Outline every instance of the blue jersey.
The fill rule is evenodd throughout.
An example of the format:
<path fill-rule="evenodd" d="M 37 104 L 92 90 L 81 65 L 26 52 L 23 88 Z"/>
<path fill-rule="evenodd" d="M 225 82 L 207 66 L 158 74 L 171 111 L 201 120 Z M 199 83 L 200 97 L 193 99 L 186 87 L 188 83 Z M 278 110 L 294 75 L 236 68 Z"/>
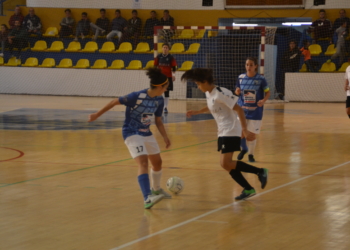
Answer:
<path fill-rule="evenodd" d="M 147 93 L 147 89 L 145 89 L 140 91 L 131 93 L 125 96 L 119 98 L 119 102 L 127 107 L 125 113 L 126 118 L 125 119 L 122 131 L 124 140 L 128 137 L 134 135 L 148 136 L 152 135 L 150 128 L 149 128 L 152 122 L 154 116 L 161 117 L 163 112 L 164 104 L 164 100 L 162 96 L 158 96 L 151 98 Z"/>
<path fill-rule="evenodd" d="M 240 97 L 238 103 L 243 109 L 245 113 L 246 119 L 255 120 L 262 120 L 263 112 L 263 107 L 258 107 L 257 102 L 264 99 L 265 93 L 270 90 L 264 76 L 257 74 L 253 77 L 249 77 L 245 74 L 241 74 L 238 78 L 238 81 L 236 87 L 240 88 L 241 92 Z"/>

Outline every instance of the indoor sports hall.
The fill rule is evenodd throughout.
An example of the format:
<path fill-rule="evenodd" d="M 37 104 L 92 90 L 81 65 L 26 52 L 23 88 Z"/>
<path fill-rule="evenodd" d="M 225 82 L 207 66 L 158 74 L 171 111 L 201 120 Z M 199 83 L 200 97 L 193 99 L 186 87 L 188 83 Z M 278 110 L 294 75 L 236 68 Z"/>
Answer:
<path fill-rule="evenodd" d="M 350 2 L 345 0 L 297 0 L 279 1 L 247 0 L 177 1 L 141 0 L 125 1 L 7 0 L 1 2 L 0 24 L 6 24 L 7 28 L 1 31 L 0 84 L 0 250 L 77 249 L 92 250 L 141 249 L 179 250 L 186 249 L 240 249 L 244 250 L 299 249 L 350 250 L 349 232 L 350 196 L 349 117 L 346 107 L 346 79 L 350 79 L 350 38 L 347 25 L 350 21 Z M 250 56 L 258 59 L 257 72 L 266 79 L 270 95 L 264 106 L 261 132 L 256 137 L 255 162 L 249 163 L 247 153 L 241 161 L 269 171 L 268 185 L 262 190 L 257 175 L 242 173 L 257 194 L 244 200 L 234 200 L 243 190 L 220 165 L 217 122 L 209 112 L 187 118 L 186 112 L 207 107 L 206 97 L 194 81 L 180 81 L 184 73 L 194 68 L 212 68 L 216 86 L 235 92 L 241 75 L 246 73 L 246 60 Z M 184 181 L 183 191 L 169 199 L 163 199 L 149 209 L 145 209 L 138 181 L 138 165 L 125 145 L 122 130 L 126 115 L 124 105 L 115 106 L 95 121 L 88 122 L 90 115 L 98 111 L 112 100 L 151 87 L 146 71 L 155 65 L 156 57 L 164 55 L 163 44 L 168 44 L 169 52 L 176 60 L 177 68 L 166 111 L 160 116 L 172 145 L 168 148 L 154 121 L 150 128 L 160 147 L 163 168 L 161 186 L 167 193 L 167 179 L 176 176 Z M 125 29 L 117 34 L 114 19 L 125 18 Z M 73 18 L 71 33 L 63 32 L 64 21 Z M 108 20 L 104 29 L 95 27 Z M 232 155 L 235 161 L 239 152 Z"/>

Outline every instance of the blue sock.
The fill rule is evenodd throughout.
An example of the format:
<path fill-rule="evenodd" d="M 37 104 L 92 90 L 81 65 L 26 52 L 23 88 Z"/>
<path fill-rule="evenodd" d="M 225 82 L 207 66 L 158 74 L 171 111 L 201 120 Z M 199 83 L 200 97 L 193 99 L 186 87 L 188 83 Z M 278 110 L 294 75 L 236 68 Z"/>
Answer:
<path fill-rule="evenodd" d="M 150 193 L 150 186 L 149 175 L 147 174 L 143 174 L 138 176 L 138 180 L 142 193 L 144 197 L 144 200 L 147 200 L 148 196 Z"/>
<path fill-rule="evenodd" d="M 246 142 L 246 138 L 241 138 L 241 146 L 242 150 L 248 151 L 248 148 Z"/>

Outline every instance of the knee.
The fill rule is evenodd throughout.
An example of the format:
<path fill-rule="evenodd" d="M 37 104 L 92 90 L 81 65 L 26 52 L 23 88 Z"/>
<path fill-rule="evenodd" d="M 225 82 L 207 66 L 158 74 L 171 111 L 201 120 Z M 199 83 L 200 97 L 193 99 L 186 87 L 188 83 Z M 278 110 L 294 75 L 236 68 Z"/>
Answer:
<path fill-rule="evenodd" d="M 252 141 L 256 140 L 256 134 L 252 133 L 250 133 L 248 137 L 245 139 L 248 141 Z"/>
<path fill-rule="evenodd" d="M 229 171 L 230 169 L 231 168 L 232 168 L 231 164 L 228 163 L 230 162 L 225 161 L 221 161 L 220 164 L 223 169 Z"/>

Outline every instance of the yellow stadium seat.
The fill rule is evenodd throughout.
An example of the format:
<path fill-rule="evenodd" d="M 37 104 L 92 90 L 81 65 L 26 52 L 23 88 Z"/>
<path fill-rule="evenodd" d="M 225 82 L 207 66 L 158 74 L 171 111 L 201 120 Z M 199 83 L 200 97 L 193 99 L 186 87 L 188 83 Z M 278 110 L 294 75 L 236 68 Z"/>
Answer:
<path fill-rule="evenodd" d="M 146 42 L 142 42 L 138 43 L 138 44 L 136 48 L 133 52 L 136 53 L 148 53 L 150 52 L 150 48 L 148 43 Z"/>
<path fill-rule="evenodd" d="M 3 65 L 7 66 L 17 66 L 21 65 L 21 59 L 17 59 L 16 57 L 13 57 L 9 59 L 8 61 L 9 62 Z"/>
<path fill-rule="evenodd" d="M 322 53 L 322 49 L 320 45 L 316 44 L 313 44 L 309 46 L 309 51 L 310 49 L 311 56 L 318 56 Z"/>
<path fill-rule="evenodd" d="M 158 43 L 157 45 L 157 49 L 158 53 L 162 53 L 163 52 L 162 49 L 163 43 Z"/>
<path fill-rule="evenodd" d="M 43 35 L 45 37 L 57 37 L 58 35 L 58 29 L 55 27 L 48 27 L 46 31 Z"/>
<path fill-rule="evenodd" d="M 132 51 L 132 47 L 131 43 L 127 42 L 124 42 L 120 44 L 119 49 L 118 49 L 113 53 L 130 53 Z"/>
<path fill-rule="evenodd" d="M 169 51 L 171 54 L 182 53 L 185 51 L 184 46 L 182 43 L 174 43 L 172 46 L 170 51 Z"/>
<path fill-rule="evenodd" d="M 181 68 L 178 69 L 178 71 L 186 71 L 192 69 L 194 62 L 190 61 L 186 61 L 182 63 Z"/>
<path fill-rule="evenodd" d="M 38 59 L 33 57 L 28 57 L 25 63 L 26 64 L 22 64 L 22 67 L 37 67 L 38 65 Z"/>
<path fill-rule="evenodd" d="M 189 48 L 185 53 L 186 54 L 197 54 L 199 50 L 200 46 L 200 44 L 198 43 L 195 43 L 191 44 Z"/>
<path fill-rule="evenodd" d="M 0 65 L 3 65 L 4 63 L 4 58 L 2 57 L 0 57 Z"/>
<path fill-rule="evenodd" d="M 336 53 L 336 48 L 334 48 L 334 44 L 330 44 L 332 45 L 329 45 L 326 52 L 325 53 L 326 56 L 331 56 Z"/>
<path fill-rule="evenodd" d="M 88 68 L 90 67 L 90 63 L 88 59 L 79 59 L 76 65 L 72 67 L 75 68 L 79 68 L 83 69 Z"/>
<path fill-rule="evenodd" d="M 308 69 L 306 64 L 304 63 L 299 71 L 300 72 L 308 72 Z"/>
<path fill-rule="evenodd" d="M 344 63 L 343 63 L 341 67 L 338 71 L 339 72 L 346 72 L 346 69 L 350 66 L 350 62 L 346 62 Z"/>
<path fill-rule="evenodd" d="M 99 51 L 101 53 L 113 53 L 111 52 L 115 51 L 115 46 L 113 42 L 107 41 L 109 42 L 105 42 L 102 47 Z"/>
<path fill-rule="evenodd" d="M 109 69 L 122 69 L 126 66 L 124 66 L 124 61 L 122 60 L 114 60 L 111 65 L 111 66 L 107 68 Z"/>
<path fill-rule="evenodd" d="M 81 44 L 79 42 L 73 41 L 71 42 L 70 42 L 67 49 L 65 49 L 65 52 L 77 52 L 81 50 Z"/>
<path fill-rule="evenodd" d="M 218 34 L 218 32 L 216 31 L 208 31 L 208 38 L 216 37 Z"/>
<path fill-rule="evenodd" d="M 107 64 L 106 60 L 102 59 L 98 59 L 98 61 L 97 59 L 92 67 L 91 65 L 91 69 L 105 69 L 107 68 Z"/>
<path fill-rule="evenodd" d="M 56 66 L 56 68 L 72 68 L 73 64 L 72 66 L 72 60 L 70 59 L 62 59 L 59 64 L 59 65 Z"/>
<path fill-rule="evenodd" d="M 126 66 L 126 69 L 131 70 L 137 70 L 142 69 L 142 64 L 140 60 L 131 60 L 129 64 L 127 68 Z"/>
<path fill-rule="evenodd" d="M 89 41 L 91 42 L 86 43 L 85 47 L 79 52 L 92 53 L 93 53 L 97 51 L 98 50 L 98 46 L 96 42 L 92 41 Z"/>
<path fill-rule="evenodd" d="M 336 65 L 332 62 L 329 60 L 328 61 L 324 63 L 319 71 L 320 72 L 335 72 L 336 70 Z"/>
<path fill-rule="evenodd" d="M 146 65 L 143 69 L 146 69 L 154 67 L 154 60 L 149 60 L 151 61 L 148 61 Z"/>
<path fill-rule="evenodd" d="M 40 40 L 36 42 L 33 48 L 30 49 L 33 51 L 45 51 L 47 49 L 47 45 L 46 41 Z"/>
<path fill-rule="evenodd" d="M 196 39 L 200 39 L 204 37 L 206 30 L 204 29 L 203 29 L 199 30 L 199 31 L 195 36 Z"/>
<path fill-rule="evenodd" d="M 64 50 L 64 46 L 62 41 L 55 41 L 50 45 L 52 46 L 45 51 L 50 52 L 62 52 L 60 51 Z"/>
<path fill-rule="evenodd" d="M 39 67 L 50 68 L 55 67 L 55 63 L 56 64 L 54 59 L 52 58 L 46 58 L 46 60 L 45 58 L 40 66 L 39 64 Z"/>
<path fill-rule="evenodd" d="M 194 31 L 191 29 L 185 29 L 181 31 L 181 33 L 178 38 L 187 39 L 193 38 L 194 36 Z"/>

